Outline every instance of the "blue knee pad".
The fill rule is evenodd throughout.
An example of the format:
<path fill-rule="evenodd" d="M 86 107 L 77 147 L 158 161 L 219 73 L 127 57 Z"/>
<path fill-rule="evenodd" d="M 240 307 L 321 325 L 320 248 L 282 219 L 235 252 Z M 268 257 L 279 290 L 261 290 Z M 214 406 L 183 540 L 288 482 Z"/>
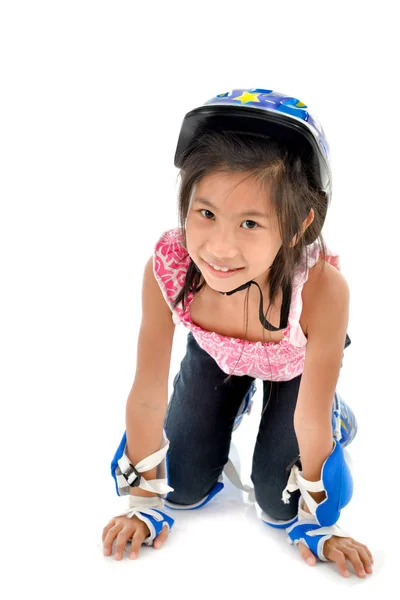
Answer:
<path fill-rule="evenodd" d="M 279 529 L 286 529 L 292 525 L 296 522 L 298 518 L 297 513 L 293 518 L 286 520 L 280 520 L 273 517 L 269 515 L 261 508 L 259 504 L 255 500 L 255 507 L 258 518 L 271 527 Z"/>
<path fill-rule="evenodd" d="M 346 447 L 353 441 L 358 429 L 358 425 L 354 414 L 339 394 L 335 391 L 332 413 L 332 427 L 334 436 L 340 443 L 342 447 Z"/>
<path fill-rule="evenodd" d="M 224 488 L 224 484 L 222 482 L 223 477 L 221 473 L 219 479 L 208 494 L 198 502 L 190 505 L 182 505 L 172 502 L 167 499 L 168 493 L 164 501 L 165 505 L 170 508 L 176 510 L 192 510 L 200 508 L 207 504 L 210 500 Z"/>

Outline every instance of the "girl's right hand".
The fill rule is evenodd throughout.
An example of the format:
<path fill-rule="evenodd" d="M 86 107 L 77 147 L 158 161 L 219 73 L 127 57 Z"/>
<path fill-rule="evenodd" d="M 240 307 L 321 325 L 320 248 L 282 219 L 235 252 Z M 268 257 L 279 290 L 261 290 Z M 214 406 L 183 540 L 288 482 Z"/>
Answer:
<path fill-rule="evenodd" d="M 112 554 L 112 546 L 116 538 L 115 553 L 115 559 L 118 560 L 122 559 L 123 554 L 126 542 L 131 541 L 130 559 L 136 559 L 142 544 L 145 538 L 150 535 L 150 531 L 146 524 L 135 515 L 132 517 L 118 516 L 110 520 L 108 524 L 104 527 L 102 535 L 103 551 L 105 556 Z M 169 528 L 165 526 L 159 535 L 154 539 L 153 544 L 155 548 L 161 548 L 168 536 Z"/>

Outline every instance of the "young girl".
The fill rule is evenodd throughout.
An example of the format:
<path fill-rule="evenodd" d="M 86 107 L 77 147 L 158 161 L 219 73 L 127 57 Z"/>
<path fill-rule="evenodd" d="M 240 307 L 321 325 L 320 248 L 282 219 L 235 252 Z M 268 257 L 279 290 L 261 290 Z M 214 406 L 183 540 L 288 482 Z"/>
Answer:
<path fill-rule="evenodd" d="M 110 467 L 118 495 L 128 495 L 129 508 L 109 522 L 103 531 L 104 554 L 110 554 L 116 538 L 115 558 L 121 558 L 127 541 L 131 542 L 131 557 L 136 558 L 142 543 L 161 547 L 174 523 L 164 508 L 193 510 L 206 505 L 223 487 L 223 472 L 254 501 L 258 517 L 272 527 L 282 528 L 310 565 L 318 559 L 337 561 L 341 574 L 348 577 L 346 560 L 350 560 L 359 578 L 372 572 L 372 556 L 368 548 L 352 538 L 337 525 L 340 514 L 352 497 L 352 477 L 341 449 L 353 440 L 357 427 L 355 417 L 336 390 L 344 349 L 351 343 L 347 333 L 349 310 L 349 286 L 340 271 L 339 255 L 327 248 L 321 234 L 331 196 L 331 175 L 328 146 L 322 127 L 300 100 L 268 89 L 238 89 L 216 96 L 184 117 L 174 161 L 180 172 L 179 211 L 180 227 L 164 232 L 155 245 L 154 254 L 146 264 L 143 283 L 143 318 L 139 337 L 137 370 L 126 408 L 126 430 Z M 243 485 L 229 458 L 231 435 L 245 413 L 250 411 L 256 378 L 263 381 L 263 409 L 253 456 L 251 479 L 255 488 Z M 179 322 L 188 328 L 187 348 L 168 403 L 168 379 L 174 327 Z"/>

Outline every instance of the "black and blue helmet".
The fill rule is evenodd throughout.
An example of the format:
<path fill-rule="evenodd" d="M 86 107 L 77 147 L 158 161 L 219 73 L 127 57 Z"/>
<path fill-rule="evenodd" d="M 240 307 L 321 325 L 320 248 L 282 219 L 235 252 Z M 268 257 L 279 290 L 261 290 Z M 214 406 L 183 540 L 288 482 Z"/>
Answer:
<path fill-rule="evenodd" d="M 243 134 L 248 134 L 277 139 L 301 156 L 302 160 L 308 167 L 307 171 L 313 185 L 324 192 L 330 201 L 332 183 L 329 148 L 322 126 L 315 116 L 311 114 L 306 104 L 294 97 L 276 91 L 265 89 L 235 89 L 228 92 L 219 94 L 186 114 L 183 120 L 176 150 L 174 163 L 179 169 L 183 166 L 185 155 L 197 138 L 206 131 L 226 131 Z"/>

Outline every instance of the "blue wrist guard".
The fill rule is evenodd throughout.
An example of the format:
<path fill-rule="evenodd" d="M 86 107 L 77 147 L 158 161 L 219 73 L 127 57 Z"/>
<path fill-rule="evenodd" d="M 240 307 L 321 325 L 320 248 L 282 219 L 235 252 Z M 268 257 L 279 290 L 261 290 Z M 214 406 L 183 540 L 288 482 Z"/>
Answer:
<path fill-rule="evenodd" d="M 160 533 L 163 527 L 167 527 L 170 531 L 174 523 L 174 519 L 168 515 L 162 510 L 164 506 L 164 500 L 159 497 L 148 497 L 134 496 L 130 495 L 128 501 L 130 507 L 117 515 L 131 517 L 135 516 L 142 521 L 148 526 L 150 533 L 142 543 L 146 545 L 152 545 L 154 540 Z"/>
<path fill-rule="evenodd" d="M 296 545 L 300 542 L 307 546 L 316 557 L 323 561 L 328 561 L 324 553 L 324 543 L 333 536 L 344 537 L 351 537 L 349 533 L 340 528 L 337 524 L 331 526 L 321 527 L 317 522 L 316 517 L 302 510 L 301 506 L 304 499 L 300 496 L 298 514 L 295 523 L 290 526 L 286 529 L 289 543 Z"/>

